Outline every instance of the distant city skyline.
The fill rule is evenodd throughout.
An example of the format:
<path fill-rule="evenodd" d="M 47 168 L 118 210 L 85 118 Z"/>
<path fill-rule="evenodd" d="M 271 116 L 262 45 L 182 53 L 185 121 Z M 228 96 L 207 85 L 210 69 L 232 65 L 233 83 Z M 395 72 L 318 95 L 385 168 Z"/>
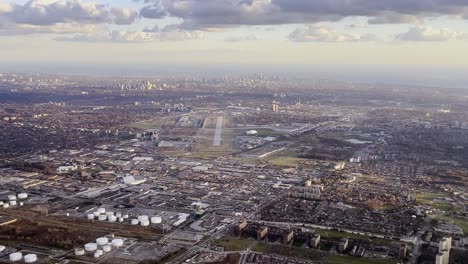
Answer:
<path fill-rule="evenodd" d="M 452 0 L 332 0 L 328 1 L 288 0 L 121 0 L 114 1 L 103 0 L 0 0 L 0 56 L 4 64 L 27 65 L 68 64 L 91 65 L 96 64 L 129 65 L 198 64 L 207 65 L 322 65 L 422 65 L 468 67 L 467 38 L 468 1 Z"/>

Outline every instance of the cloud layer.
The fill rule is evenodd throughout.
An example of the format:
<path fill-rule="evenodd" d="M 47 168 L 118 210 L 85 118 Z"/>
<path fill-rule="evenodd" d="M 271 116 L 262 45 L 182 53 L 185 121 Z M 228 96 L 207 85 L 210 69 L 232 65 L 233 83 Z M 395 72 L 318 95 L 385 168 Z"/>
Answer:
<path fill-rule="evenodd" d="M 184 26 L 188 28 L 198 28 L 227 27 L 241 25 L 260 25 L 306 23 L 313 23 L 325 21 L 336 21 L 348 17 L 363 16 L 368 18 L 370 24 L 409 23 L 420 23 L 424 18 L 448 15 L 468 18 L 468 1 L 462 0 L 330 0 L 324 1 L 296 0 L 168 0 L 143 0 L 151 4 L 142 9 L 141 16 L 152 18 L 167 15 L 184 19 Z"/>

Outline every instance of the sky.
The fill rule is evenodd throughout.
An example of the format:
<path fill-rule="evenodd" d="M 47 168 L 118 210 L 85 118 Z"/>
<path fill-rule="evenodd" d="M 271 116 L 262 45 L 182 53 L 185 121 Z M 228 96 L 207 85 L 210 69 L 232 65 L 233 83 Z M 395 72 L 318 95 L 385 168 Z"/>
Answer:
<path fill-rule="evenodd" d="M 365 66 L 382 65 L 386 67 L 438 67 L 442 69 L 468 69 L 468 0 L 16 0 L 0 0 L 0 64 L 4 65 L 102 65 L 146 67 L 166 65 L 266 65 L 270 66 L 305 65 L 361 65 Z"/>

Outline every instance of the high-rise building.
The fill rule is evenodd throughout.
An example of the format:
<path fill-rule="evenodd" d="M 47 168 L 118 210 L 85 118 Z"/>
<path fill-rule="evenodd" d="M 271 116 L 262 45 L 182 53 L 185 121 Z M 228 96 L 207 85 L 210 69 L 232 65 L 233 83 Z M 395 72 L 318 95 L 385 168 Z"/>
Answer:
<path fill-rule="evenodd" d="M 277 102 L 273 102 L 272 107 L 272 111 L 275 112 L 279 112 L 279 104 Z"/>
<path fill-rule="evenodd" d="M 447 264 L 449 263 L 449 259 L 452 241 L 452 238 L 450 237 L 444 237 L 439 243 L 439 251 L 437 255 L 436 254 L 436 259 L 435 263 L 438 264 Z"/>

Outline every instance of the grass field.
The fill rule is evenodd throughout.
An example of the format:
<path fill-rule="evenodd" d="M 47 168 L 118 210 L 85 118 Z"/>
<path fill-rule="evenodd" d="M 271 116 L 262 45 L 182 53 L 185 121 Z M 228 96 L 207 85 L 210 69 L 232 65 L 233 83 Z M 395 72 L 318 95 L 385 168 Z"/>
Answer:
<path fill-rule="evenodd" d="M 264 243 L 257 243 L 252 249 L 253 251 L 266 254 L 271 254 L 283 256 L 300 259 L 317 261 L 322 260 L 326 257 L 325 253 L 316 251 L 305 248 L 297 247 L 290 247 L 282 245 L 275 245 Z"/>
<path fill-rule="evenodd" d="M 224 248 L 225 251 L 242 251 L 246 249 L 252 245 L 253 241 L 251 240 L 238 238 L 236 237 L 228 236 L 221 239 L 216 242 L 216 245 Z"/>
<path fill-rule="evenodd" d="M 339 240 L 346 237 L 350 239 L 357 239 L 370 240 L 375 244 L 385 246 L 389 246 L 393 242 L 392 240 L 377 238 L 371 238 L 367 236 L 356 234 L 352 234 L 350 233 L 331 230 L 317 230 L 316 232 L 320 234 L 322 238 L 327 238 L 331 240 Z"/>
<path fill-rule="evenodd" d="M 442 193 L 424 193 L 416 196 L 416 200 L 419 204 L 424 205 L 429 205 L 436 209 L 446 211 L 448 212 L 455 211 L 457 208 L 449 202 L 439 201 L 435 201 L 438 199 L 446 198 L 450 196 L 449 195 Z"/>
<path fill-rule="evenodd" d="M 332 255 L 334 256 L 331 256 L 327 257 L 326 263 L 337 264 L 396 264 L 397 262 L 393 260 L 381 259 L 373 259 L 357 258 L 345 256 Z"/>
<path fill-rule="evenodd" d="M 438 220 L 444 220 L 451 221 L 456 225 L 463 229 L 464 234 L 468 234 L 468 220 L 457 218 L 446 215 L 432 215 L 431 217 Z"/>
<path fill-rule="evenodd" d="M 170 120 L 170 117 L 159 117 L 157 118 L 135 122 L 127 126 L 134 128 L 141 129 L 141 130 L 154 129 L 160 128 L 163 125 Z"/>

